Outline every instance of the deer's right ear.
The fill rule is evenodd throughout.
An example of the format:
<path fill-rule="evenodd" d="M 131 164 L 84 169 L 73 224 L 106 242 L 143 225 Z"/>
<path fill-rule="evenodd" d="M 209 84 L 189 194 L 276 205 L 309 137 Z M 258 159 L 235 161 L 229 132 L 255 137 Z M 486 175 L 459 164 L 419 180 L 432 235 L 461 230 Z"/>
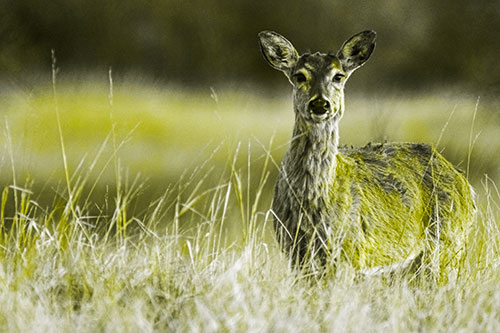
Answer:
<path fill-rule="evenodd" d="M 260 47 L 264 57 L 271 66 L 276 69 L 284 72 L 288 77 L 290 71 L 295 65 L 299 57 L 298 53 L 291 43 L 285 38 L 276 32 L 268 31 L 263 31 L 258 34 L 258 36 Z"/>

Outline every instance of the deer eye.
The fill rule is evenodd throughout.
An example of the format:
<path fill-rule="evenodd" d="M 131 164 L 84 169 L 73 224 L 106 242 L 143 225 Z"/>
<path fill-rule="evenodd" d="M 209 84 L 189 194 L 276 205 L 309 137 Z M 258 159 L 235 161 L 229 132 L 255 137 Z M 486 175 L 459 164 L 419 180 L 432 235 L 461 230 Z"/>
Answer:
<path fill-rule="evenodd" d="M 301 83 L 306 82 L 306 78 L 304 74 L 300 73 L 297 73 L 293 75 L 293 77 L 296 81 L 297 83 Z"/>
<path fill-rule="evenodd" d="M 345 75 L 338 73 L 339 74 L 335 74 L 332 80 L 333 82 L 337 83 L 341 82 L 342 78 L 346 77 L 345 76 Z"/>

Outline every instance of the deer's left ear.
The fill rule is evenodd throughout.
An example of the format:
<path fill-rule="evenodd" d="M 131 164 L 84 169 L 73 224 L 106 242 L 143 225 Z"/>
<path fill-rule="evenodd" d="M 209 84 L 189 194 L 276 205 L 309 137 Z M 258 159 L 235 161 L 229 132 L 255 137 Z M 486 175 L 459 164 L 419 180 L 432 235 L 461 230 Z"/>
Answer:
<path fill-rule="evenodd" d="M 372 53 L 375 47 L 375 43 L 376 35 L 375 31 L 367 30 L 369 31 L 364 31 L 353 36 L 344 43 L 341 48 L 337 53 L 337 57 L 338 57 L 342 65 L 344 70 L 349 73 L 353 71 L 362 65 L 368 60 Z"/>

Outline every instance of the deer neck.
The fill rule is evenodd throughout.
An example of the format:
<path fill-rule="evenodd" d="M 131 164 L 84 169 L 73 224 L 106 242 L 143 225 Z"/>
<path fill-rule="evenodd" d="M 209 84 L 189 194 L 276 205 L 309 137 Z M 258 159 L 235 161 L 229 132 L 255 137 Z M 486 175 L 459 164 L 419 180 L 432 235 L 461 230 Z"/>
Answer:
<path fill-rule="evenodd" d="M 302 204 L 312 209 L 324 207 L 325 201 L 329 196 L 330 189 L 335 176 L 336 162 L 336 156 L 338 152 L 339 133 L 338 132 L 338 120 L 332 119 L 318 123 L 313 123 L 304 120 L 297 114 L 291 144 L 287 156 L 284 170 L 297 197 L 303 200 Z"/>

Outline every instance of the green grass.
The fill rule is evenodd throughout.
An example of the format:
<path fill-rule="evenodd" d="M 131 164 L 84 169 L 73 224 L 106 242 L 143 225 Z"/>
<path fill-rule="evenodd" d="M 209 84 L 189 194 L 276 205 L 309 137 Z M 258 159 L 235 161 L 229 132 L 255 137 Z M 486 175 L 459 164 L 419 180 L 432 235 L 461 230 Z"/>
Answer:
<path fill-rule="evenodd" d="M 245 90 L 230 89 L 198 91 L 125 82 L 114 86 L 111 104 L 107 82 L 86 81 L 82 84 L 69 80 L 58 83 L 55 99 L 50 85 L 27 92 L 19 89 L 4 92 L 0 103 L 3 124 L 0 163 L 0 331 L 10 331 L 242 331 L 494 331 L 500 325 L 499 214 L 500 196 L 494 182 L 499 178 L 499 124 L 494 105 L 484 100 L 476 109 L 476 99 L 449 95 L 361 97 L 347 95 L 347 113 L 341 124 L 341 142 L 358 145 L 375 140 L 435 142 L 448 158 L 466 170 L 470 153 L 470 176 L 480 196 L 480 214 L 471 234 L 465 262 L 450 273 L 447 284 L 437 285 L 429 280 L 407 276 L 361 276 L 346 264 L 317 277 L 291 268 L 287 257 L 278 248 L 271 227 L 270 201 L 278 163 L 286 149 L 293 122 L 289 95 L 270 96 Z M 56 117 L 57 104 L 65 150 L 63 155 Z"/>

